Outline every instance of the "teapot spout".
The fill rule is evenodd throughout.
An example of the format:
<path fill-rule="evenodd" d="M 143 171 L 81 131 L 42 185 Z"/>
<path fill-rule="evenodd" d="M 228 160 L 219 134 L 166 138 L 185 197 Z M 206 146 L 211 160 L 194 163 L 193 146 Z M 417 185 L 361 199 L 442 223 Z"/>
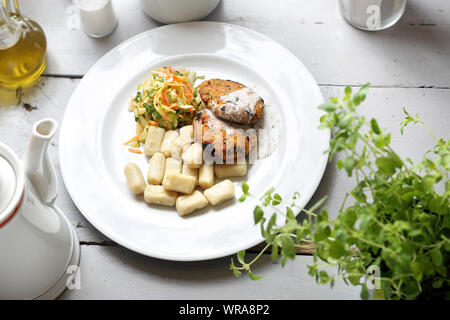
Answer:
<path fill-rule="evenodd" d="M 56 172 L 52 163 L 48 155 L 48 145 L 55 134 L 58 126 L 55 120 L 48 118 L 36 122 L 33 126 L 31 137 L 23 158 L 23 162 L 26 175 L 33 185 L 39 194 L 42 201 L 47 204 L 52 204 L 57 196 L 58 186 Z"/>

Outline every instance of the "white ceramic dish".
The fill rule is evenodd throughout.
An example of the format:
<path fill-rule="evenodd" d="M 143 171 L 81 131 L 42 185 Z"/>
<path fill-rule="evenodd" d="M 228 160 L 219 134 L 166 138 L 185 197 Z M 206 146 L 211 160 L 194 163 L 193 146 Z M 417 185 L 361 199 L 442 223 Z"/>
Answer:
<path fill-rule="evenodd" d="M 197 20 L 199 20 L 205 17 L 209 14 L 216 8 L 220 1 L 221 0 L 188 0 L 190 1 L 182 0 L 140 0 L 141 8 L 147 15 L 160 22 L 165 24 L 172 23 L 176 23 Z"/>
<path fill-rule="evenodd" d="M 228 24 L 207 22 L 192 22 L 161 27 L 139 34 L 116 47 L 99 60 L 84 77 L 70 99 L 63 121 L 60 138 L 60 160 L 64 181 L 73 200 L 85 217 L 99 230 L 117 243 L 142 254 L 163 259 L 185 261 L 203 260 L 226 256 L 260 243 L 263 239 L 253 221 L 253 209 L 257 200 L 249 199 L 243 203 L 234 200 L 217 207 L 209 207 L 184 218 L 179 217 L 174 208 L 150 206 L 129 192 L 122 169 L 127 161 L 135 161 L 146 171 L 147 161 L 144 156 L 131 153 L 121 144 L 135 134 L 133 115 L 127 111 L 129 97 L 134 95 L 138 84 L 155 68 L 166 65 L 187 67 L 209 77 L 218 77 L 255 85 L 264 92 L 263 97 L 278 109 L 282 125 L 280 144 L 272 155 L 252 165 L 246 178 L 253 195 L 260 196 L 272 185 L 282 195 L 291 195 L 295 190 L 301 193 L 300 205 L 305 205 L 315 192 L 326 166 L 327 156 L 322 154 L 329 144 L 329 132 L 317 129 L 321 112 L 316 108 L 323 100 L 320 90 L 311 75 L 301 62 L 285 48 L 265 36 L 247 29 Z M 240 196 L 240 183 L 236 182 L 236 199 Z"/>

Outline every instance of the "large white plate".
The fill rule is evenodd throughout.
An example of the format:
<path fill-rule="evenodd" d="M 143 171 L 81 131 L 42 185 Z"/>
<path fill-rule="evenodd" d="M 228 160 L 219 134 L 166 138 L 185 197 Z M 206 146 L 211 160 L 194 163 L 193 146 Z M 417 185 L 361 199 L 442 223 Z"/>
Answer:
<path fill-rule="evenodd" d="M 99 230 L 117 243 L 142 254 L 163 259 L 184 261 L 203 260 L 226 256 L 260 243 L 263 239 L 253 221 L 253 209 L 257 200 L 250 199 L 241 204 L 235 200 L 215 208 L 210 207 L 200 212 L 184 218 L 179 217 L 174 208 L 151 207 L 129 193 L 123 173 L 123 167 L 129 161 L 137 162 L 144 170 L 147 166 L 145 156 L 130 154 L 121 143 L 134 135 L 134 118 L 127 110 L 128 99 L 135 93 L 137 85 L 155 68 L 166 65 L 187 67 L 209 77 L 215 76 L 254 85 L 264 91 L 264 96 L 278 111 L 281 121 L 280 145 L 271 156 L 254 164 L 246 177 L 252 194 L 258 197 L 273 185 L 280 195 L 290 195 L 297 190 L 301 195 L 300 205 L 305 205 L 316 189 L 324 172 L 327 158 L 323 153 L 329 143 L 329 132 L 317 129 L 321 112 L 316 108 L 323 100 L 320 90 L 311 75 L 301 62 L 285 48 L 263 35 L 247 29 L 228 24 L 207 22 L 194 22 L 166 26 L 144 32 L 122 43 L 100 59 L 83 78 L 73 94 L 66 111 L 60 133 L 60 158 L 63 177 L 71 197 L 84 216 Z M 237 197 L 240 197 L 240 183 L 236 182 Z"/>

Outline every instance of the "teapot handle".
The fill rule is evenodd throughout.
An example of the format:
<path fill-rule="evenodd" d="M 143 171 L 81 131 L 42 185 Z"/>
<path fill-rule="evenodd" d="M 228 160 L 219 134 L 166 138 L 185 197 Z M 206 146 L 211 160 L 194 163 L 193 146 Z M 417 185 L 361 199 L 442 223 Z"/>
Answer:
<path fill-rule="evenodd" d="M 26 175 L 38 192 L 42 201 L 47 204 L 52 204 L 56 198 L 58 189 L 58 183 L 55 169 L 48 155 L 48 145 L 55 134 L 58 126 L 55 120 L 48 118 L 36 122 L 33 126 L 31 137 L 23 159 L 24 166 Z"/>

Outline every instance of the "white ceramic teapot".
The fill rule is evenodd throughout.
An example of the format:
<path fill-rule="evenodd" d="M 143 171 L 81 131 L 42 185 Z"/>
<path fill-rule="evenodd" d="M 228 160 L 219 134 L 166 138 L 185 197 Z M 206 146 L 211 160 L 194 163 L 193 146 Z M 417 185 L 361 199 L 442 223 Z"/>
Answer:
<path fill-rule="evenodd" d="M 57 122 L 51 119 L 44 119 L 34 124 L 29 144 L 22 162 L 9 147 L 0 142 L 0 299 L 53 299 L 63 292 L 73 277 L 73 272 L 78 269 L 80 250 L 78 239 L 74 229 L 61 211 L 54 206 L 54 201 L 57 195 L 58 185 L 54 168 L 48 156 L 47 147 L 57 129 Z"/>

